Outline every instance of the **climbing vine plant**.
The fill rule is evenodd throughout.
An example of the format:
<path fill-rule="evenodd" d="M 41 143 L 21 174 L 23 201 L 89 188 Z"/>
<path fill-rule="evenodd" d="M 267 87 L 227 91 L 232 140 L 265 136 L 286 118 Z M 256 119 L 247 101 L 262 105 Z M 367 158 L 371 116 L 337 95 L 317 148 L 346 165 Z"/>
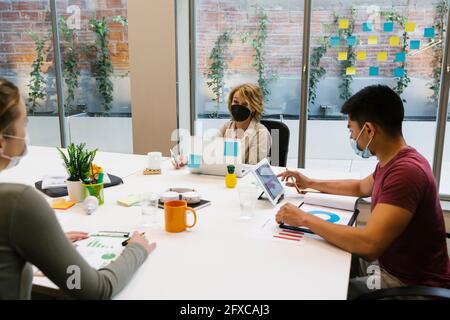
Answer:
<path fill-rule="evenodd" d="M 408 44 L 409 38 L 408 34 L 405 30 L 405 26 L 407 21 L 407 17 L 399 14 L 392 10 L 386 11 L 380 11 L 380 16 L 384 18 L 388 21 L 396 23 L 400 26 L 403 32 L 401 39 L 401 51 L 407 54 L 409 49 Z M 405 103 L 408 101 L 402 96 L 411 81 L 411 80 L 408 74 L 408 70 L 406 68 L 406 61 L 400 64 L 404 71 L 403 77 L 397 77 L 397 82 L 393 90 L 402 97 L 403 102 Z"/>
<path fill-rule="evenodd" d="M 253 66 L 256 70 L 258 75 L 258 83 L 262 91 L 263 96 L 265 101 L 269 100 L 270 92 L 271 94 L 269 87 L 271 82 L 275 80 L 278 76 L 273 71 L 268 69 L 266 65 L 266 52 L 265 47 L 268 36 L 268 25 L 269 21 L 268 16 L 261 7 L 257 7 L 258 25 L 256 32 L 250 32 L 244 33 L 241 37 L 242 42 L 251 45 L 254 50 L 253 56 L 254 60 Z"/>
<path fill-rule="evenodd" d="M 429 40 L 429 45 L 432 45 L 433 60 L 432 62 L 433 68 L 432 77 L 432 81 L 428 84 L 433 93 L 429 98 L 432 102 L 437 103 L 439 98 L 439 94 L 441 81 L 441 77 L 443 58 L 443 44 L 445 40 L 445 35 L 446 27 L 445 23 L 449 8 L 448 5 L 447 0 L 441 0 L 435 4 L 435 10 L 434 23 L 435 35 L 434 39 Z"/>
<path fill-rule="evenodd" d="M 310 67 L 309 90 L 309 103 L 314 104 L 317 98 L 317 87 L 320 79 L 324 77 L 326 73 L 326 69 L 320 64 L 321 60 L 326 54 L 328 50 L 328 41 L 325 37 L 319 41 L 319 45 L 313 48 L 313 51 L 311 55 L 310 62 Z"/>
<path fill-rule="evenodd" d="M 225 84 L 224 80 L 227 68 L 226 56 L 228 45 L 232 43 L 232 33 L 228 32 L 225 32 L 220 35 L 216 41 L 212 50 L 209 57 L 210 61 L 210 65 L 208 71 L 206 75 L 208 80 L 207 83 L 208 86 L 212 91 L 215 97 L 211 100 L 216 101 L 217 105 L 215 112 L 209 117 L 214 118 L 218 118 L 218 113 L 221 104 L 224 100 L 224 90 Z"/>
<path fill-rule="evenodd" d="M 29 32 L 36 47 L 37 57 L 33 62 L 31 66 L 32 70 L 30 74 L 31 78 L 28 85 L 29 91 L 29 95 L 28 100 L 29 108 L 28 113 L 34 114 L 39 106 L 40 106 L 39 101 L 45 99 L 47 95 L 46 88 L 46 79 L 44 75 L 42 70 L 44 63 L 46 51 L 45 48 L 46 44 L 50 37 L 39 38 L 37 34 L 33 32 Z"/>

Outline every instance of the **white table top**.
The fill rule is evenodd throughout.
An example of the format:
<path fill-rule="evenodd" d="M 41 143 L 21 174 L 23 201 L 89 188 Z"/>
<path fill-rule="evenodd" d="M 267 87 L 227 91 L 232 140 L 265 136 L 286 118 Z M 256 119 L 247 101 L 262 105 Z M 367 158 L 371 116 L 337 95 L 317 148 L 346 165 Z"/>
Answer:
<path fill-rule="evenodd" d="M 348 286 L 351 255 L 321 240 L 305 237 L 300 246 L 254 237 L 255 232 L 267 223 L 274 223 L 275 208 L 267 202 L 258 200 L 255 210 L 255 218 L 249 221 L 239 220 L 240 210 L 237 189 L 231 190 L 225 188 L 223 177 L 190 175 L 187 170 L 176 171 L 170 167 L 170 163 L 166 160 L 162 176 L 144 176 L 139 172 L 124 178 L 126 184 L 105 190 L 106 203 L 93 216 L 87 216 L 79 205 L 66 212 L 56 212 L 64 231 L 143 230 L 149 239 L 157 242 L 158 246 L 127 286 L 116 298 L 121 299 L 185 299 L 189 300 L 208 299 L 346 299 Z M 147 192 L 161 192 L 170 187 L 188 187 L 197 189 L 205 199 L 213 201 L 211 206 L 198 210 L 198 225 L 193 229 L 181 234 L 168 234 L 163 230 L 163 209 L 160 216 L 160 227 L 152 229 L 140 229 L 140 207 L 124 208 L 115 204 L 118 199 L 131 194 Z M 314 178 L 360 178 L 355 175 L 309 171 L 303 171 Z M 113 155 L 107 163 L 119 171 L 123 159 L 137 157 Z M 57 288 L 47 278 L 35 277 L 33 285 L 48 288 Z M 301 198 L 292 192 L 284 202 L 300 203 Z M 23 161 L 23 168 L 38 160 L 31 152 L 32 160 Z M 238 183 L 250 183 L 254 176 L 249 175 Z M 136 162 L 145 161 L 138 157 Z M 47 160 L 51 162 L 60 160 Z"/>

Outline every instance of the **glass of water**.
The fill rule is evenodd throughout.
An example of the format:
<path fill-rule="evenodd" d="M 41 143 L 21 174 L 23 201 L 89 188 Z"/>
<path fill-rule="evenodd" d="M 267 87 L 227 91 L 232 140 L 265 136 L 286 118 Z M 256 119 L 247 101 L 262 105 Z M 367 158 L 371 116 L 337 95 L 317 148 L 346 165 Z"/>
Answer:
<path fill-rule="evenodd" d="M 142 195 L 141 209 L 142 217 L 142 227 L 156 227 L 159 223 L 159 198 L 158 194 L 154 193 L 147 193 Z"/>
<path fill-rule="evenodd" d="M 257 195 L 258 188 L 254 185 L 242 185 L 238 187 L 240 207 L 241 211 L 240 218 L 244 220 L 249 220 L 253 218 L 254 214 L 254 209 L 256 202 L 258 194 Z"/>

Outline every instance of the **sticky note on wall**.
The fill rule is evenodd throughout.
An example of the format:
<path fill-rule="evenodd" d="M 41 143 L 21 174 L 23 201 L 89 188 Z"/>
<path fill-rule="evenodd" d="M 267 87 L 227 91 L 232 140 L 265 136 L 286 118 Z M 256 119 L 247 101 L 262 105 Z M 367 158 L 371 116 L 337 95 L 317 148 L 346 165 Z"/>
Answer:
<path fill-rule="evenodd" d="M 338 55 L 338 60 L 341 61 L 346 61 L 348 58 L 348 53 L 346 52 L 339 52 Z"/>
<path fill-rule="evenodd" d="M 334 36 L 330 38 L 330 45 L 334 47 L 340 46 L 340 37 L 336 36 Z"/>
<path fill-rule="evenodd" d="M 353 67 L 348 67 L 346 70 L 346 75 L 355 75 L 356 73 L 356 67 L 352 66 Z"/>
<path fill-rule="evenodd" d="M 369 75 L 372 76 L 378 76 L 379 74 L 379 67 L 370 67 L 369 71 Z"/>
<path fill-rule="evenodd" d="M 349 21 L 346 19 L 342 19 L 344 20 L 340 20 L 339 24 L 339 28 L 342 29 L 348 29 L 349 27 Z"/>
<path fill-rule="evenodd" d="M 416 50 L 420 49 L 420 40 L 411 40 L 410 43 L 410 49 L 412 50 Z"/>
<path fill-rule="evenodd" d="M 416 23 L 412 22 L 407 22 L 405 25 L 405 31 L 408 32 L 414 32 L 416 28 Z"/>
<path fill-rule="evenodd" d="M 400 46 L 400 37 L 397 36 L 393 36 L 389 38 L 389 45 L 392 46 Z"/>
<path fill-rule="evenodd" d="M 396 53 L 395 57 L 395 61 L 393 62 L 405 62 L 406 60 L 406 53 L 404 52 L 398 52 L 400 53 Z"/>
<path fill-rule="evenodd" d="M 347 39 L 347 46 L 355 46 L 357 41 L 357 40 L 356 36 L 348 36 Z"/>
<path fill-rule="evenodd" d="M 394 27 L 394 23 L 392 22 L 385 22 L 384 25 L 384 32 L 393 32 Z"/>
<path fill-rule="evenodd" d="M 357 52 L 357 60 L 362 61 L 366 60 L 367 56 L 367 54 L 364 50 L 364 52 Z"/>
<path fill-rule="evenodd" d="M 380 61 L 387 61 L 387 56 L 388 56 L 387 52 L 378 52 L 377 56 L 377 60 Z"/>
<path fill-rule="evenodd" d="M 370 45 L 374 45 L 378 44 L 378 36 L 369 36 L 368 39 L 368 44 Z"/>
<path fill-rule="evenodd" d="M 394 71 L 394 77 L 403 77 L 405 73 L 405 72 L 404 68 L 400 67 L 399 68 L 395 68 Z"/>
<path fill-rule="evenodd" d="M 373 30 L 373 24 L 370 22 L 364 22 L 363 25 L 363 32 L 369 32 Z"/>
<path fill-rule="evenodd" d="M 424 37 L 427 38 L 434 38 L 435 36 L 435 31 L 434 27 L 429 27 L 431 28 L 425 28 L 424 31 Z"/>

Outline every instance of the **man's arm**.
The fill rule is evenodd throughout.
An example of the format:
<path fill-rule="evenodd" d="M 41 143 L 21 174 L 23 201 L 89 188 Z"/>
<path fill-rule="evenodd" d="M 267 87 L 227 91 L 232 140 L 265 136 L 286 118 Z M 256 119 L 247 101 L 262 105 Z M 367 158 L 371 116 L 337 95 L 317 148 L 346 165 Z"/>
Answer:
<path fill-rule="evenodd" d="M 357 228 L 346 226 L 333 224 L 315 216 L 306 213 L 289 203 L 283 207 L 277 215 L 277 223 L 283 222 L 293 226 L 306 227 L 332 244 L 346 251 L 359 256 L 368 261 L 373 261 L 379 258 L 390 244 L 402 233 L 411 221 L 413 214 L 407 210 L 396 206 L 385 204 L 379 204 L 373 211 L 365 228 Z"/>

